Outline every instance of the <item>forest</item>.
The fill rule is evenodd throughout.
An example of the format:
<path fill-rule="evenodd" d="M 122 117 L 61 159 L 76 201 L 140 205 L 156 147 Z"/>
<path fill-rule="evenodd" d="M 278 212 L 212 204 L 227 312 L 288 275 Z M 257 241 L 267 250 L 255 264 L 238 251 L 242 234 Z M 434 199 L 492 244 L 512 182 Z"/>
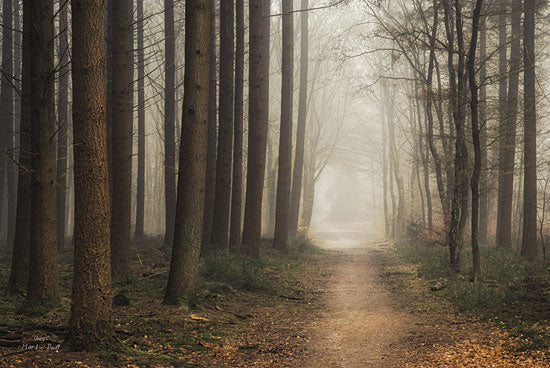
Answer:
<path fill-rule="evenodd" d="M 550 5 L 544 0 L 1 0 L 0 107 L 0 367 L 503 367 L 550 367 L 550 50 Z"/>

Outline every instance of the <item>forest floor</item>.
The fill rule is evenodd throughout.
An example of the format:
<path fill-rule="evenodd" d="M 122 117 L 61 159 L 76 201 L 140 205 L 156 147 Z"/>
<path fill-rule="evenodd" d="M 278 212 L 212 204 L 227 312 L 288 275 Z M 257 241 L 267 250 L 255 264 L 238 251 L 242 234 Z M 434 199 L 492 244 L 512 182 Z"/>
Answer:
<path fill-rule="evenodd" d="M 542 320 L 519 333 L 495 318 L 478 318 L 475 314 L 458 311 L 455 305 L 440 295 L 438 288 L 418 276 L 418 268 L 398 255 L 393 244 L 369 240 L 359 227 L 326 227 L 312 231 L 322 249 L 312 246 L 304 239 L 295 240 L 288 255 L 277 254 L 264 247 L 262 261 L 250 261 L 237 256 L 209 256 L 201 263 L 201 279 L 198 293 L 177 307 L 161 305 L 169 258 L 165 253 L 146 242 L 135 247 L 132 257 L 133 277 L 127 285 L 116 285 L 115 294 L 121 292 L 130 297 L 131 305 L 113 309 L 117 334 L 124 350 L 89 353 L 73 353 L 55 349 L 62 343 L 70 306 L 71 253 L 63 254 L 60 261 L 62 304 L 52 310 L 21 314 L 17 310 L 23 295 L 3 296 L 0 300 L 0 357 L 0 367 L 384 367 L 549 367 L 550 363 L 547 341 L 532 331 L 550 332 L 548 322 Z M 0 263 L 1 284 L 6 284 L 9 256 L 5 254 Z"/>

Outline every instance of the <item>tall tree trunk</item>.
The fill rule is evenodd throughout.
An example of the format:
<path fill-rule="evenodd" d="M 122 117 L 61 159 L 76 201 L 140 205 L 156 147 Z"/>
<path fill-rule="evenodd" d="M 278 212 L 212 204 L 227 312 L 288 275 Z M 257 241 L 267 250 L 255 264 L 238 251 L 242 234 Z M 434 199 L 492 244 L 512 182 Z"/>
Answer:
<path fill-rule="evenodd" d="M 483 0 L 477 0 L 476 5 L 473 11 L 472 28 L 472 32 L 467 63 L 468 67 L 469 82 L 471 99 L 470 103 L 471 113 L 471 121 L 475 163 L 471 179 L 472 204 L 471 223 L 471 241 L 473 266 L 472 281 L 476 281 L 481 275 L 478 232 L 479 232 L 479 181 L 481 169 L 481 147 L 478 114 L 478 86 L 476 80 L 476 52 L 479 29 L 480 16 Z"/>
<path fill-rule="evenodd" d="M 313 211 L 315 191 L 315 173 L 316 159 L 313 153 L 307 162 L 309 163 L 305 166 L 304 185 L 304 191 L 303 196 L 304 200 L 303 205 L 303 209 L 301 217 L 301 221 L 302 225 L 305 229 L 309 229 L 311 225 Z"/>
<path fill-rule="evenodd" d="M 32 61 L 31 48 L 31 35 L 32 20 L 28 0 L 24 4 L 23 21 L 21 90 L 21 103 L 20 137 L 19 164 L 18 168 L 19 172 L 17 206 L 14 243 L 10 275 L 8 283 L 8 292 L 15 292 L 19 289 L 27 286 L 29 270 L 31 215 L 31 160 L 32 156 L 31 137 L 31 77 L 30 70 Z"/>
<path fill-rule="evenodd" d="M 292 185 L 290 208 L 290 233 L 293 234 L 297 232 L 301 200 L 303 172 L 305 140 L 305 135 L 307 116 L 308 85 L 309 53 L 309 42 L 308 38 L 309 24 L 309 0 L 301 0 L 301 9 L 303 10 L 301 14 L 301 38 L 300 71 L 299 102 L 296 141 L 296 147 Z"/>
<path fill-rule="evenodd" d="M 57 267 L 56 214 L 56 149 L 55 140 L 51 139 L 55 135 L 56 127 L 55 121 L 54 90 L 55 77 L 53 39 L 54 32 L 53 17 L 53 0 L 44 0 L 39 2 L 29 1 L 24 2 L 24 12 L 30 12 L 33 25 L 30 32 L 31 38 L 31 129 L 32 139 L 31 144 L 33 155 L 32 162 L 33 178 L 31 185 L 30 269 L 27 293 L 25 304 L 29 307 L 54 305 L 59 302 L 60 294 Z"/>
<path fill-rule="evenodd" d="M 277 166 L 272 144 L 268 138 L 269 127 L 270 101 L 270 74 L 271 20 L 271 0 L 262 0 L 262 10 L 263 14 L 262 27 L 262 32 L 263 36 L 262 41 L 262 80 L 261 84 L 262 112 L 262 120 L 265 128 L 264 133 L 265 138 L 263 143 L 266 145 L 263 152 L 265 152 L 267 147 L 270 151 L 271 158 L 267 167 L 264 161 L 263 169 L 265 176 L 265 180 L 267 183 L 267 198 L 266 203 L 267 207 L 266 226 L 267 237 L 273 237 L 274 233 L 275 217 L 275 206 L 276 170 Z"/>
<path fill-rule="evenodd" d="M 165 114 L 164 125 L 165 152 L 164 163 L 165 187 L 165 239 L 164 246 L 167 248 L 172 247 L 174 238 L 176 191 L 176 154 L 175 121 L 176 117 L 175 102 L 175 42 L 174 19 L 174 7 L 173 0 L 164 0 L 165 51 L 165 91 L 164 110 Z"/>
<path fill-rule="evenodd" d="M 498 19 L 499 51 L 499 91 L 498 100 L 499 104 L 498 108 L 499 112 L 498 145 L 498 193 L 497 212 L 496 241 L 497 247 L 506 249 L 511 246 L 511 235 L 509 223 L 509 217 L 511 213 L 509 194 L 510 188 L 509 179 L 506 174 L 507 169 L 506 164 L 506 153 L 507 149 L 506 144 L 508 140 L 506 136 L 509 134 L 507 124 L 507 77 L 507 34 L 507 12 L 509 7 L 508 1 L 500 3 Z"/>
<path fill-rule="evenodd" d="M 208 106 L 210 77 L 209 73 L 210 59 L 209 44 L 210 40 L 212 4 L 210 0 L 187 0 L 185 4 L 185 63 L 184 96 L 182 114 L 182 132 L 180 146 L 176 215 L 174 241 L 168 281 L 164 297 L 164 304 L 177 304 L 180 298 L 195 289 L 201 245 L 203 219 L 208 125 Z"/>
<path fill-rule="evenodd" d="M 512 247 L 512 218 L 514 186 L 515 154 L 517 113 L 518 107 L 519 73 L 521 58 L 521 21 L 522 5 L 521 0 L 515 0 L 512 4 L 512 27 L 511 34 L 512 36 L 510 58 L 510 68 L 509 83 L 505 111 L 504 122 L 499 131 L 499 188 L 497 224 L 497 246 L 502 249 L 510 250 Z"/>
<path fill-rule="evenodd" d="M 242 224 L 242 203 L 243 181 L 243 99 L 244 77 L 244 49 L 245 45 L 244 40 L 245 35 L 244 14 L 244 0 L 236 0 L 236 40 L 235 63 L 235 73 L 234 128 L 234 142 L 233 165 L 232 193 L 231 204 L 230 243 L 235 246 L 241 246 Z"/>
<path fill-rule="evenodd" d="M 110 226 L 110 206 L 106 144 L 105 51 L 102 0 L 72 0 L 73 37 L 72 42 L 73 111 L 75 191 L 75 246 L 72 302 L 68 336 L 66 343 L 74 350 L 93 350 L 111 347 L 114 340 L 114 334 L 111 316 Z"/>
<path fill-rule="evenodd" d="M 146 149 L 145 128 L 145 91 L 144 87 L 145 71 L 144 44 L 144 23 L 143 0 L 137 0 L 137 81 L 138 103 L 138 154 L 137 177 L 136 210 L 136 225 L 134 238 L 139 239 L 143 239 L 144 235 L 145 209 L 145 166 L 146 160 L 145 153 Z"/>
<path fill-rule="evenodd" d="M 243 247 L 248 257 L 259 258 L 260 254 L 261 232 L 261 218 L 267 136 L 267 127 L 265 97 L 265 81 L 269 74 L 263 74 L 265 70 L 264 58 L 269 59 L 269 52 L 265 54 L 264 36 L 268 38 L 270 33 L 264 34 L 265 25 L 262 21 L 263 10 L 269 13 L 269 9 L 262 9 L 266 4 L 266 0 L 249 2 L 249 96 L 248 119 L 249 123 L 248 142 L 248 156 L 244 223 L 243 236 Z"/>
<path fill-rule="evenodd" d="M 487 13 L 487 6 L 483 5 L 482 10 L 479 27 L 480 37 L 479 41 L 480 55 L 480 64 L 479 78 L 480 82 L 479 89 L 479 112 L 480 134 L 481 156 L 481 165 L 479 183 L 479 240 L 480 244 L 487 244 L 489 212 L 488 206 L 489 202 L 489 193 L 487 143 L 487 89 L 486 85 L 487 71 Z"/>
<path fill-rule="evenodd" d="M 460 264 L 460 256 L 459 251 L 462 240 L 462 230 L 465 223 L 465 214 L 468 192 L 468 153 L 465 138 L 465 108 L 464 104 L 466 93 L 466 74 L 462 11 L 460 0 L 455 0 L 454 9 L 455 7 L 456 43 L 458 50 L 458 66 L 453 66 L 454 45 L 454 32 L 451 26 L 451 7 L 448 0 L 444 3 L 445 17 L 445 24 L 448 42 L 449 78 L 451 89 L 450 93 L 454 124 L 456 133 L 454 167 L 454 191 L 451 206 L 451 214 L 447 236 L 447 245 L 449 249 L 450 263 L 453 268 L 458 269 Z"/>
<path fill-rule="evenodd" d="M 68 66 L 69 60 L 68 39 L 69 35 L 68 22 L 68 10 L 69 4 L 62 0 L 60 0 L 59 27 L 58 55 L 60 67 L 59 74 L 57 117 L 58 130 L 57 133 L 58 142 L 57 153 L 57 236 L 58 250 L 60 251 L 64 249 L 66 234 L 66 196 L 68 163 L 67 159 L 68 103 L 69 77 L 69 70 Z"/>
<path fill-rule="evenodd" d="M 287 252 L 287 244 L 289 232 L 290 197 L 291 183 L 292 149 L 292 124 L 293 102 L 293 75 L 294 49 L 293 40 L 294 36 L 293 25 L 293 0 L 282 0 L 282 7 L 283 20 L 282 31 L 282 76 L 281 99 L 281 117 L 279 151 L 279 162 L 277 186 L 277 199 L 275 225 L 274 248 L 283 252 Z"/>
<path fill-rule="evenodd" d="M 107 140 L 107 155 L 109 170 L 109 186 L 110 196 L 112 199 L 113 191 L 113 167 L 112 140 L 113 118 L 113 88 L 112 84 L 113 80 L 113 26 L 114 28 L 113 19 L 113 5 L 115 0 L 105 0 L 106 10 L 106 15 L 105 19 L 106 25 L 106 77 L 107 81 L 106 86 L 106 97 L 107 101 L 106 106 L 107 116 L 106 120 Z M 112 210 L 112 200 L 111 202 L 111 212 Z"/>
<path fill-rule="evenodd" d="M 235 54 L 234 45 L 234 0 L 226 0 L 220 2 L 220 96 L 224 96 L 219 100 L 219 122 L 217 156 L 216 185 L 216 193 L 214 209 L 214 218 L 211 241 L 215 249 L 224 249 L 228 248 L 231 202 L 232 160 L 233 144 L 234 112 L 233 108 L 234 100 L 234 65 Z"/>
<path fill-rule="evenodd" d="M 10 172 L 13 166 L 9 157 L 12 157 L 14 132 L 13 125 L 13 107 L 13 98 L 14 94 L 13 87 L 13 30 L 12 23 L 13 17 L 11 0 L 3 0 L 2 5 L 2 62 L 1 60 L 2 74 L 0 78 L 0 163 L 0 225 L 10 221 L 1 217 L 4 212 L 4 207 L 9 206 L 10 198 L 10 190 L 13 185 L 10 185 Z M 4 185 L 7 184 L 8 193 L 7 202 L 4 203 Z"/>
<path fill-rule="evenodd" d="M 133 128 L 129 94 L 131 82 L 131 71 L 129 45 L 129 35 L 131 24 L 129 0 L 120 0 L 113 3 L 113 31 L 112 46 L 113 54 L 112 59 L 113 69 L 112 92 L 113 102 L 112 125 L 113 193 L 111 225 L 111 257 L 112 275 L 115 280 L 126 280 L 129 276 L 128 261 L 131 238 L 131 216 L 132 162 L 132 136 Z"/>
<path fill-rule="evenodd" d="M 537 197 L 536 156 L 536 91 L 535 58 L 535 8 L 536 4 L 535 0 L 524 0 L 524 32 L 523 36 L 524 54 L 524 186 L 523 191 L 524 195 L 523 224 L 523 232 L 521 250 L 521 255 L 529 259 L 534 259 L 537 255 Z"/>
<path fill-rule="evenodd" d="M 427 143 L 434 162 L 437 186 L 443 212 L 443 218 L 446 229 L 448 228 L 450 215 L 449 203 L 447 197 L 449 193 L 446 191 L 442 171 L 442 161 L 434 141 L 434 131 L 433 127 L 434 123 L 432 105 L 434 96 L 433 91 L 433 75 L 435 60 L 435 45 L 437 32 L 439 8 L 435 0 L 433 3 L 435 9 L 430 41 L 430 51 L 426 85 L 427 92 L 425 108 L 425 112 L 427 119 Z"/>
<path fill-rule="evenodd" d="M 216 32 L 215 28 L 216 20 L 216 11 L 211 11 L 211 28 L 209 46 L 210 59 L 212 60 L 209 67 L 209 91 L 208 114 L 208 130 L 206 166 L 206 179 L 205 200 L 204 219 L 201 252 L 205 253 L 210 246 L 211 233 L 213 222 L 215 196 L 216 176 L 217 135 L 217 76 L 216 53 Z M 216 0 L 211 0 L 212 9 L 215 9 Z"/>

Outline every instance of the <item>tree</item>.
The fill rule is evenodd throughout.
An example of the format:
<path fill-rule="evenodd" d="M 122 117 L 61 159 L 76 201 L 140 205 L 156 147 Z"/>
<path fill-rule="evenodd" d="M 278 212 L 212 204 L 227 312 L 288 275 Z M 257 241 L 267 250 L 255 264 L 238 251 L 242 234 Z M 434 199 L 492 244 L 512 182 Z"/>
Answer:
<path fill-rule="evenodd" d="M 497 231 L 496 243 L 499 248 L 511 250 L 512 246 L 512 217 L 515 158 L 516 130 L 518 103 L 519 78 L 521 58 L 521 19 L 522 7 L 521 0 L 514 0 L 512 4 L 512 19 L 510 65 L 506 106 L 504 106 L 504 121 L 499 127 L 499 185 L 498 198 Z"/>
<path fill-rule="evenodd" d="M 58 138 L 57 145 L 57 236 L 58 250 L 60 251 L 64 248 L 66 231 L 66 199 L 67 177 L 67 138 L 68 114 L 69 69 L 68 68 L 69 60 L 68 39 L 69 35 L 68 22 L 68 3 L 60 0 L 59 25 L 58 57 L 61 68 L 59 72 L 57 115 L 57 123 L 58 127 L 57 136 Z"/>
<path fill-rule="evenodd" d="M 13 169 L 9 157 L 12 157 L 14 132 L 13 125 L 14 120 L 13 117 L 13 97 L 14 93 L 13 88 L 13 30 L 12 23 L 13 17 L 11 0 L 3 0 L 2 4 L 3 8 L 2 17 L 2 74 L 0 80 L 0 122 L 1 126 L 0 135 L 0 189 L 1 193 L 0 197 L 0 210 L 4 213 L 3 209 L 5 205 L 4 200 L 4 182 L 10 187 L 10 169 Z M 7 204 L 12 201 L 9 195 Z M 5 223 L 4 218 L 0 223 Z M 0 213 L 0 220 L 2 216 Z"/>
<path fill-rule="evenodd" d="M 236 0 L 236 42 L 235 59 L 234 122 L 233 177 L 232 182 L 231 214 L 230 233 L 230 244 L 236 246 L 241 246 L 242 222 L 242 202 L 243 180 L 243 102 L 244 76 L 244 38 L 245 34 L 244 15 L 244 0 Z"/>
<path fill-rule="evenodd" d="M 472 32 L 467 61 L 471 101 L 470 99 L 471 116 L 472 136 L 474 151 L 474 167 L 471 179 L 472 202 L 471 227 L 471 240 L 473 264 L 472 280 L 477 281 L 481 274 L 478 233 L 479 229 L 479 181 L 481 169 L 481 149 L 479 123 L 478 108 L 478 88 L 476 80 L 476 53 L 479 29 L 480 16 L 483 0 L 477 0 L 473 13 L 472 22 Z"/>
<path fill-rule="evenodd" d="M 228 248 L 231 202 L 231 183 L 232 177 L 231 173 L 232 165 L 234 114 L 233 106 L 234 102 L 234 61 L 235 57 L 234 42 L 234 0 L 220 1 L 220 91 L 219 116 L 216 181 L 216 192 L 214 208 L 214 218 L 211 241 L 215 249 L 224 249 Z"/>
<path fill-rule="evenodd" d="M 111 317 L 110 224 L 110 207 L 106 142 L 105 54 L 103 9 L 101 0 L 72 0 L 72 46 L 73 107 L 75 194 L 75 246 L 73 292 L 68 336 L 66 343 L 74 350 L 94 350 L 111 346 L 114 340 L 114 333 Z"/>
<path fill-rule="evenodd" d="M 144 42 L 144 27 L 143 0 L 137 0 L 137 80 L 138 84 L 137 88 L 138 92 L 138 156 L 137 179 L 136 210 L 136 225 L 134 238 L 141 239 L 144 237 L 145 203 L 145 87 L 144 89 L 145 73 Z"/>
<path fill-rule="evenodd" d="M 176 118 L 175 111 L 175 43 L 174 20 L 174 7 L 173 0 L 164 0 L 164 7 L 165 43 L 165 84 L 164 117 L 165 163 L 164 167 L 165 173 L 165 205 L 166 217 L 165 240 L 164 244 L 165 248 L 171 247 L 173 243 L 175 221 L 176 185 L 176 171 L 175 122 Z"/>
<path fill-rule="evenodd" d="M 269 37 L 269 33 L 265 34 L 265 17 L 262 22 L 262 15 L 269 14 L 270 0 L 249 2 L 249 93 L 248 116 L 249 127 L 248 136 L 248 155 L 246 189 L 245 210 L 243 234 L 243 247 L 248 257 L 259 258 L 260 254 L 262 202 L 264 179 L 266 147 L 267 139 L 266 97 L 265 83 L 269 76 L 264 73 L 266 64 L 265 59 L 269 60 L 269 54 L 265 54 L 265 43 Z"/>
<path fill-rule="evenodd" d="M 524 200 L 523 219 L 523 227 L 521 251 L 521 255 L 529 259 L 534 259 L 537 254 L 537 209 L 536 140 L 536 87 L 535 64 L 535 8 L 536 4 L 535 0 L 524 0 L 524 7 L 523 52 L 524 62 L 524 179 L 523 196 Z"/>
<path fill-rule="evenodd" d="M 129 44 L 129 35 L 131 24 L 129 0 L 113 1 L 112 74 L 112 99 L 113 103 L 112 118 L 112 150 L 113 174 L 111 232 L 111 262 L 113 279 L 126 280 L 128 276 L 128 256 L 131 239 L 131 193 L 132 161 L 131 157 L 132 147 L 132 115 L 129 97 L 131 81 Z"/>
<path fill-rule="evenodd" d="M 206 166 L 206 178 L 205 201 L 202 242 L 201 248 L 203 253 L 207 251 L 210 245 L 211 233 L 213 222 L 215 196 L 216 176 L 217 133 L 217 66 L 215 62 L 216 58 L 216 33 L 215 29 L 216 17 L 215 11 L 211 11 L 211 27 L 209 47 L 210 58 L 211 62 L 209 68 L 209 86 L 208 119 L 208 130 Z M 215 9 L 216 0 L 212 0 L 212 9 Z"/>
<path fill-rule="evenodd" d="M 283 252 L 287 252 L 287 244 L 289 232 L 290 194 L 291 187 L 292 131 L 293 89 L 293 59 L 294 52 L 293 47 L 293 4 L 292 0 L 282 0 L 282 7 L 283 20 L 282 31 L 282 76 L 281 99 L 281 119 L 279 149 L 279 161 L 277 187 L 277 198 L 275 224 L 274 248 Z"/>
<path fill-rule="evenodd" d="M 201 246 L 203 220 L 206 162 L 206 153 L 208 126 L 209 74 L 210 57 L 209 42 L 210 41 L 212 4 L 210 0 L 187 0 L 185 6 L 185 64 L 184 95 L 182 119 L 182 137 L 180 144 L 179 172 L 176 211 L 174 241 L 169 275 L 163 303 L 170 304 L 176 304 L 183 295 L 194 290 L 198 271 L 198 264 Z"/>
<path fill-rule="evenodd" d="M 31 80 L 30 69 L 32 60 L 31 51 L 31 35 L 32 19 L 28 8 L 29 4 L 24 1 L 24 8 L 28 10 L 23 12 L 22 60 L 21 104 L 20 135 L 18 195 L 17 196 L 17 210 L 15 224 L 15 234 L 10 276 L 8 283 L 8 291 L 13 293 L 23 287 L 27 286 L 28 281 L 30 249 L 31 207 L 31 160 L 32 156 L 31 145 L 31 97 L 30 93 L 31 85 Z"/>
<path fill-rule="evenodd" d="M 309 0 L 301 0 L 301 9 L 307 11 L 302 11 L 301 16 L 301 42 L 300 65 L 300 79 L 299 98 L 298 115 L 296 139 L 296 149 L 291 193 L 289 226 L 291 235 L 297 232 L 301 198 L 304 160 L 305 142 L 305 135 L 307 115 L 308 84 L 309 54 L 308 50 L 309 46 L 308 39 L 309 24 L 308 20 L 309 14 Z"/>
<path fill-rule="evenodd" d="M 31 183 L 31 216 L 30 239 L 30 270 L 25 305 L 29 307 L 40 306 L 50 306 L 58 303 L 60 296 L 57 268 L 56 215 L 56 147 L 54 137 L 56 130 L 56 126 L 54 118 L 54 86 L 55 80 L 53 40 L 54 31 L 53 20 L 53 0 L 46 0 L 38 2 L 26 0 L 24 4 L 24 13 L 29 12 L 33 22 L 29 33 L 31 40 L 30 92 L 31 114 L 31 144 L 33 177 Z"/>

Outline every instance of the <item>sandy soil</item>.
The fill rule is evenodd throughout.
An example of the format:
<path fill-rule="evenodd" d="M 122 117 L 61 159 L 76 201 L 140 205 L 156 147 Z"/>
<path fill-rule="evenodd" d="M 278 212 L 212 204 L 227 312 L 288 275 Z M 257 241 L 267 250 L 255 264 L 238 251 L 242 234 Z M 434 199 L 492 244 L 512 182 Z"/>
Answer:
<path fill-rule="evenodd" d="M 313 335 L 309 348 L 314 357 L 307 366 L 314 367 L 400 367 L 405 353 L 406 345 L 402 344 L 413 332 L 415 328 L 414 318 L 401 310 L 381 279 L 379 261 L 365 233 L 348 228 L 344 230 L 333 227 L 324 226 L 322 231 L 318 228 L 314 229 L 314 236 L 321 246 L 333 254 L 330 272 L 331 276 L 322 299 L 325 305 L 321 312 L 321 317 L 312 325 Z"/>

